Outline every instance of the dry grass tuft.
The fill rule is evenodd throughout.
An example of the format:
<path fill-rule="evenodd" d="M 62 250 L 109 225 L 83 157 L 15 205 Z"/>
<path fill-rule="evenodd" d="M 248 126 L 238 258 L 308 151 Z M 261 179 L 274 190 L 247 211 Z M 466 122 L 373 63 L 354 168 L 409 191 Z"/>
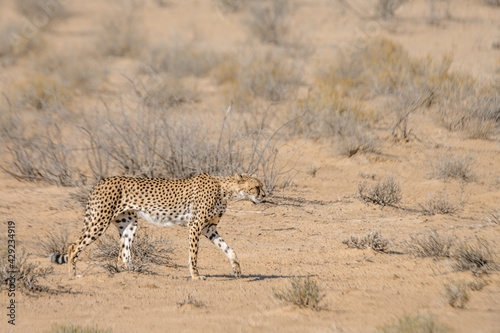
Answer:
<path fill-rule="evenodd" d="M 51 231 L 45 231 L 43 235 L 39 238 L 34 241 L 35 254 L 43 257 L 47 258 L 53 253 L 64 254 L 68 253 L 68 248 L 69 244 L 68 240 L 69 234 L 67 228 L 56 228 L 54 225 Z"/>
<path fill-rule="evenodd" d="M 48 123 L 40 123 L 45 125 L 32 132 L 25 131 L 24 123 L 15 117 L 5 122 L 0 138 L 3 142 L 4 160 L 4 166 L 1 167 L 10 175 L 18 179 L 33 181 L 44 181 L 62 186 L 74 186 L 83 182 L 85 178 L 77 168 L 74 154 L 69 140 L 63 136 L 56 120 L 44 120 Z"/>
<path fill-rule="evenodd" d="M 189 305 L 198 308 L 204 307 L 206 305 L 205 303 L 201 301 L 196 299 L 193 294 L 194 293 L 188 293 L 187 298 L 183 292 L 183 296 L 182 298 L 177 304 L 178 307 L 184 307 L 182 306 Z"/>
<path fill-rule="evenodd" d="M 157 73 L 163 73 L 176 78 L 188 76 L 202 77 L 206 75 L 214 68 L 225 61 L 223 55 L 204 47 L 199 46 L 197 42 L 192 42 L 188 43 L 177 40 L 169 44 L 159 44 L 151 47 L 147 53 L 143 56 L 142 61 L 147 67 L 143 66 L 139 69 L 142 71 L 150 69 Z"/>
<path fill-rule="evenodd" d="M 70 51 L 39 55 L 30 59 L 34 66 L 37 72 L 49 77 L 56 77 L 69 90 L 78 90 L 82 92 L 92 92 L 97 90 L 104 79 L 106 74 L 106 70 L 102 63 L 95 60 L 95 55 L 80 49 L 79 51 Z"/>
<path fill-rule="evenodd" d="M 442 215 L 455 213 L 459 208 L 459 206 L 454 204 L 449 201 L 447 197 L 446 192 L 442 192 L 442 194 L 438 195 L 432 195 L 428 197 L 426 201 L 419 203 L 421 211 L 424 215 L 431 215 L 442 214 Z"/>
<path fill-rule="evenodd" d="M 452 307 L 463 308 L 469 299 L 469 296 L 467 292 L 467 284 L 462 281 L 454 281 L 449 283 L 445 284 L 444 296 L 447 301 Z"/>
<path fill-rule="evenodd" d="M 470 242 L 462 242 L 458 244 L 453 252 L 452 258 L 455 261 L 453 265 L 454 268 L 459 271 L 470 270 L 474 272 L 483 272 L 489 270 L 496 270 L 498 267 L 490 248 L 488 241 L 482 238 L 477 238 L 475 244 Z"/>
<path fill-rule="evenodd" d="M 381 235 L 380 231 L 376 230 L 372 230 L 374 231 L 369 232 L 362 236 L 355 236 L 351 235 L 348 239 L 342 241 L 342 243 L 346 245 L 350 248 L 365 249 L 370 248 L 378 252 L 387 252 L 389 248 L 389 244 L 390 244 L 389 240 Z"/>
<path fill-rule="evenodd" d="M 139 3 L 132 3 L 124 6 L 120 13 L 112 18 L 103 25 L 103 29 L 98 35 L 96 42 L 96 48 L 102 55 L 109 56 L 116 56 L 120 57 L 129 56 L 135 57 L 140 55 L 147 45 L 147 39 L 140 27 L 136 13 L 137 13 L 137 7 Z"/>
<path fill-rule="evenodd" d="M 365 182 L 358 184 L 358 196 L 362 201 L 377 204 L 383 206 L 394 206 L 400 202 L 402 197 L 400 188 L 398 182 L 396 182 L 392 176 L 387 178 L 382 182 L 380 181 L 373 185 L 369 185 Z"/>
<path fill-rule="evenodd" d="M 46 110 L 58 107 L 64 107 L 68 105 L 71 100 L 71 95 L 65 84 L 61 80 L 58 76 L 52 75 L 47 75 L 40 73 L 38 73 L 33 75 L 18 85 L 16 95 L 18 103 L 23 106 L 27 106 L 39 110 Z"/>
<path fill-rule="evenodd" d="M 16 252 L 15 258 L 7 255 L 7 246 L 3 246 L 0 252 L 0 290 L 4 288 L 9 288 L 11 284 L 15 284 L 15 289 L 23 291 L 28 293 L 33 292 L 42 292 L 49 291 L 49 287 L 45 286 L 39 284 L 39 279 L 44 278 L 53 272 L 53 267 L 44 268 L 40 268 L 38 264 L 27 262 L 27 255 L 24 249 Z"/>
<path fill-rule="evenodd" d="M 255 98 L 261 98 L 266 100 L 275 102 L 289 99 L 293 91 L 300 82 L 300 75 L 295 66 L 286 60 L 273 53 L 267 53 L 263 55 L 254 54 L 246 57 L 228 56 L 228 59 L 215 68 L 212 72 L 216 81 L 224 87 L 227 92 L 228 97 L 238 106 L 250 105 Z"/>
<path fill-rule="evenodd" d="M 485 220 L 486 221 L 490 223 L 499 224 L 500 226 L 500 209 L 496 209 L 494 210 L 490 210 L 486 215 L 484 218 Z"/>
<path fill-rule="evenodd" d="M 154 274 L 151 265 L 170 265 L 170 257 L 171 249 L 164 246 L 170 242 L 167 239 L 146 233 L 136 233 L 132 247 L 132 254 L 133 262 L 127 270 L 147 274 Z M 103 235 L 96 243 L 95 249 L 90 253 L 90 259 L 95 260 L 105 260 L 103 266 L 108 272 L 112 274 L 120 272 L 121 270 L 117 262 L 120 251 L 120 240 L 115 236 Z"/>
<path fill-rule="evenodd" d="M 475 179 L 475 175 L 473 171 L 474 159 L 470 156 L 466 154 L 455 154 L 451 153 L 442 153 L 436 156 L 434 160 L 430 164 L 431 169 L 429 173 L 431 177 L 445 181 L 453 179 L 459 180 L 463 182 L 469 182 Z"/>
<path fill-rule="evenodd" d="M 454 243 L 453 238 L 439 235 L 437 231 L 431 229 L 430 231 L 424 234 L 417 236 L 412 236 L 411 240 L 408 244 L 408 248 L 419 257 L 443 257 L 447 258 L 450 257 L 450 251 Z"/>
<path fill-rule="evenodd" d="M 251 7 L 251 18 L 247 23 L 250 30 L 261 42 L 275 44 L 284 44 L 290 30 L 290 25 L 288 16 L 290 9 L 290 5 L 288 1 L 282 0 L 275 0 Z"/>
<path fill-rule="evenodd" d="M 283 290 L 274 290 L 273 296 L 285 304 L 290 304 L 315 310 L 320 310 L 321 308 L 320 303 L 324 296 L 316 282 L 308 277 L 304 278 L 300 277 L 294 277 L 289 280 L 289 286 Z"/>
<path fill-rule="evenodd" d="M 96 326 L 97 327 L 83 327 L 79 325 L 69 324 L 58 324 L 53 326 L 50 330 L 44 332 L 47 333 L 112 333 L 112 329 L 101 329 Z"/>
<path fill-rule="evenodd" d="M 397 318 L 395 322 L 378 328 L 376 332 L 383 333 L 445 333 L 452 332 L 450 328 L 436 321 L 432 316 L 428 315 L 419 315 L 411 316 L 407 315 L 401 318 Z"/>

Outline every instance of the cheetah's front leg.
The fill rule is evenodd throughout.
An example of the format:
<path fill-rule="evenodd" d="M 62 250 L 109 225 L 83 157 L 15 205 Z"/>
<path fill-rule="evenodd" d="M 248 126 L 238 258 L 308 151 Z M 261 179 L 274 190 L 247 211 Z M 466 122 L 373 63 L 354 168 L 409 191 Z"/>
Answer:
<path fill-rule="evenodd" d="M 207 278 L 204 276 L 200 276 L 198 272 L 197 265 L 197 258 L 199 243 L 200 227 L 198 223 L 193 223 L 189 229 L 189 238 L 190 244 L 188 265 L 191 276 L 193 280 L 204 280 Z"/>
<path fill-rule="evenodd" d="M 212 226 L 203 228 L 202 233 L 211 241 L 225 253 L 232 266 L 233 272 L 236 278 L 241 278 L 241 270 L 239 262 L 235 253 L 223 240 L 218 233 L 216 229 L 216 225 L 210 225 Z"/>

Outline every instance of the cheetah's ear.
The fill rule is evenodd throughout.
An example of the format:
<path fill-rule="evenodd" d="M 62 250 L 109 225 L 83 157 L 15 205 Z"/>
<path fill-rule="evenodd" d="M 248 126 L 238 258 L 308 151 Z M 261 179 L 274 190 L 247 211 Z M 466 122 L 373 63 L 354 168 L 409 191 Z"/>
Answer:
<path fill-rule="evenodd" d="M 234 177 L 237 181 L 242 181 L 242 176 L 237 173 L 236 173 Z"/>

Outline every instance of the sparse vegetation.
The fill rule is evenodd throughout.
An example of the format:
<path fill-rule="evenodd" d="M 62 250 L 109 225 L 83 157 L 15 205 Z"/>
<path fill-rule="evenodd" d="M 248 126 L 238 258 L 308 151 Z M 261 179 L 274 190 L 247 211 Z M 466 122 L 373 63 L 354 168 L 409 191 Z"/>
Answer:
<path fill-rule="evenodd" d="M 394 177 L 388 177 L 382 183 L 380 181 L 373 185 L 369 185 L 365 182 L 358 184 L 358 196 L 362 201 L 372 203 L 383 206 L 394 206 L 400 202 L 402 196 L 400 187 L 398 183 L 394 179 Z"/>
<path fill-rule="evenodd" d="M 391 19 L 394 15 L 396 10 L 403 4 L 407 1 L 404 0 L 378 0 L 377 7 L 379 14 L 383 19 L 387 20 Z"/>
<path fill-rule="evenodd" d="M 187 298 L 183 292 L 183 296 L 182 298 L 177 304 L 178 307 L 182 307 L 186 305 L 190 305 L 197 308 L 200 308 L 205 306 L 205 303 L 201 301 L 196 299 L 193 294 L 194 293 L 188 293 Z"/>
<path fill-rule="evenodd" d="M 5 156 L 2 169 L 12 176 L 18 179 L 34 181 L 44 181 L 58 185 L 67 186 L 73 186 L 82 182 L 84 177 L 81 172 L 77 169 L 72 152 L 69 139 L 64 138 L 62 133 L 60 127 L 56 125 L 56 121 L 46 117 L 45 121 L 48 122 L 42 127 L 38 127 L 31 132 L 25 131 L 25 124 L 15 116 L 5 123 L 4 129 L 0 135 L 0 140 L 4 143 L 3 148 Z"/>
<path fill-rule="evenodd" d="M 194 102 L 198 100 L 198 95 L 194 87 L 190 87 L 181 80 L 176 80 L 164 75 L 154 75 L 154 78 L 148 79 L 145 80 L 146 84 L 142 84 L 133 83 L 133 88 L 140 100 L 145 106 L 155 108 L 166 109 L 185 103 Z"/>
<path fill-rule="evenodd" d="M 362 236 L 356 236 L 352 235 L 347 239 L 343 240 L 342 243 L 346 245 L 350 248 L 365 249 L 370 248 L 378 252 L 387 252 L 389 248 L 390 243 L 388 239 L 382 236 L 379 230 L 374 230 L 367 233 Z"/>
<path fill-rule="evenodd" d="M 466 154 L 455 154 L 451 153 L 442 153 L 436 156 L 434 160 L 430 163 L 431 168 L 430 175 L 434 178 L 440 179 L 444 181 L 451 179 L 456 179 L 465 182 L 472 181 L 475 177 L 473 170 L 474 159 L 470 156 Z"/>
<path fill-rule="evenodd" d="M 300 82 L 300 76 L 296 68 L 285 60 L 273 53 L 269 52 L 263 55 L 254 54 L 250 56 L 244 57 L 231 56 L 212 71 L 217 82 L 223 85 L 230 99 L 234 101 L 237 106 L 251 105 L 254 98 L 262 98 L 265 100 L 277 102 L 290 98 L 294 89 Z"/>
<path fill-rule="evenodd" d="M 64 85 L 68 91 L 77 90 L 81 92 L 90 92 L 97 91 L 106 74 L 106 71 L 104 66 L 95 60 L 95 56 L 89 52 L 84 50 L 68 51 L 62 53 L 52 54 L 45 54 L 41 56 L 37 53 L 36 57 L 31 57 L 33 65 L 37 72 L 49 77 L 54 78 Z"/>
<path fill-rule="evenodd" d="M 411 252 L 415 253 L 418 257 L 450 257 L 450 251 L 454 243 L 453 238 L 439 235 L 437 231 L 432 229 L 428 232 L 417 236 L 412 236 L 408 246 Z"/>
<path fill-rule="evenodd" d="M 112 329 L 101 329 L 96 326 L 97 327 L 90 327 L 78 325 L 76 325 L 69 323 L 71 324 L 61 324 L 55 325 L 49 330 L 44 332 L 47 333 L 112 333 Z"/>
<path fill-rule="evenodd" d="M 68 240 L 69 234 L 67 229 L 63 227 L 56 228 L 58 227 L 53 226 L 52 230 L 44 232 L 41 237 L 36 239 L 34 242 L 35 255 L 36 254 L 42 257 L 47 258 L 53 253 L 64 254 L 68 253 L 68 247 L 69 245 Z"/>
<path fill-rule="evenodd" d="M 39 73 L 37 73 L 20 83 L 17 89 L 17 101 L 21 106 L 25 106 L 33 108 L 37 110 L 47 110 L 59 107 L 64 107 L 68 105 L 71 100 L 71 96 L 67 88 L 60 79 L 59 77 L 51 75 L 46 75 Z"/>
<path fill-rule="evenodd" d="M 443 191 L 441 194 L 435 194 L 428 197 L 426 201 L 419 203 L 420 208 L 422 213 L 425 215 L 448 214 L 452 214 L 456 212 L 459 208 L 459 206 L 451 203 L 447 197 L 446 192 Z"/>
<path fill-rule="evenodd" d="M 139 56 L 147 45 L 147 40 L 138 23 L 137 14 L 137 7 L 140 3 L 135 3 L 131 1 L 121 8 L 121 13 L 108 20 L 104 23 L 102 31 L 98 35 L 96 42 L 96 49 L 102 54 L 106 56 L 117 56 L 121 57 L 126 56 Z"/>
<path fill-rule="evenodd" d="M 496 210 L 491 210 L 488 212 L 487 213 L 484 219 L 489 223 L 500 224 L 500 209 L 494 209 Z"/>
<path fill-rule="evenodd" d="M 261 42 L 275 44 L 283 44 L 290 30 L 290 25 L 288 16 L 290 8 L 289 2 L 284 0 L 277 0 L 275 1 L 270 1 L 263 4 L 256 5 L 251 8 L 252 15 L 251 19 L 247 22 L 250 30 Z"/>
<path fill-rule="evenodd" d="M 320 310 L 321 308 L 320 303 L 324 296 L 316 282 L 308 277 L 304 278 L 300 277 L 294 277 L 289 280 L 289 286 L 283 290 L 274 290 L 273 293 L 274 297 L 285 304 L 289 304 L 312 309 L 313 310 Z"/>
<path fill-rule="evenodd" d="M 143 232 L 138 232 L 135 237 L 132 246 L 132 252 L 133 264 L 127 270 L 148 274 L 154 274 L 151 265 L 170 265 L 170 254 L 172 250 L 164 246 L 170 242 L 166 238 L 152 236 L 151 234 Z M 90 257 L 93 260 L 104 261 L 103 267 L 111 274 L 120 272 L 121 270 L 117 262 L 120 250 L 120 242 L 117 236 L 104 235 L 96 241 L 95 249 L 91 252 Z"/>
<path fill-rule="evenodd" d="M 382 333 L 446 333 L 451 332 L 450 328 L 438 322 L 430 315 L 415 315 L 413 316 L 407 315 L 396 319 L 394 323 L 386 325 L 377 329 L 377 332 Z"/>
<path fill-rule="evenodd" d="M 53 267 L 44 268 L 40 268 L 39 264 L 33 263 L 27 261 L 27 254 L 24 249 L 20 251 L 18 250 L 14 257 L 7 256 L 7 246 L 0 248 L 0 290 L 6 288 L 11 284 L 15 284 L 15 289 L 29 293 L 49 291 L 49 287 L 45 286 L 39 284 L 39 280 L 45 277 L 53 272 Z"/>
<path fill-rule="evenodd" d="M 159 44 L 151 47 L 148 52 L 144 55 L 142 60 L 143 64 L 139 71 L 148 73 L 152 71 L 153 73 L 165 74 L 171 77 L 179 78 L 187 76 L 192 76 L 201 77 L 207 75 L 212 69 L 216 67 L 224 61 L 224 56 L 205 47 L 201 47 L 198 42 L 192 42 L 188 43 L 178 40 L 169 44 Z"/>
<path fill-rule="evenodd" d="M 497 269 L 498 267 L 491 251 L 488 241 L 482 238 L 477 238 L 475 243 L 469 242 L 460 242 L 454 249 L 452 257 L 454 261 L 453 267 L 457 270 L 470 270 L 474 272 L 483 272 L 488 270 Z"/>
<path fill-rule="evenodd" d="M 469 296 L 467 292 L 467 285 L 462 281 L 455 281 L 445 284 L 445 288 L 444 295 L 448 303 L 453 307 L 463 308 L 469 299 Z"/>

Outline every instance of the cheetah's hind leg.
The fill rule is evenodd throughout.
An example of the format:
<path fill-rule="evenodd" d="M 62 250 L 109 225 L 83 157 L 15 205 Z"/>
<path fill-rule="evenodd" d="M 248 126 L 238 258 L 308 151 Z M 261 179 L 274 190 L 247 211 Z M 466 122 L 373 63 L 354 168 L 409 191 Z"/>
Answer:
<path fill-rule="evenodd" d="M 137 216 L 135 211 L 128 211 L 119 215 L 117 218 L 113 220 L 113 224 L 116 226 L 120 236 L 120 250 L 118 258 L 118 261 L 123 264 L 129 269 L 131 268 L 132 260 L 132 246 L 137 227 Z"/>

